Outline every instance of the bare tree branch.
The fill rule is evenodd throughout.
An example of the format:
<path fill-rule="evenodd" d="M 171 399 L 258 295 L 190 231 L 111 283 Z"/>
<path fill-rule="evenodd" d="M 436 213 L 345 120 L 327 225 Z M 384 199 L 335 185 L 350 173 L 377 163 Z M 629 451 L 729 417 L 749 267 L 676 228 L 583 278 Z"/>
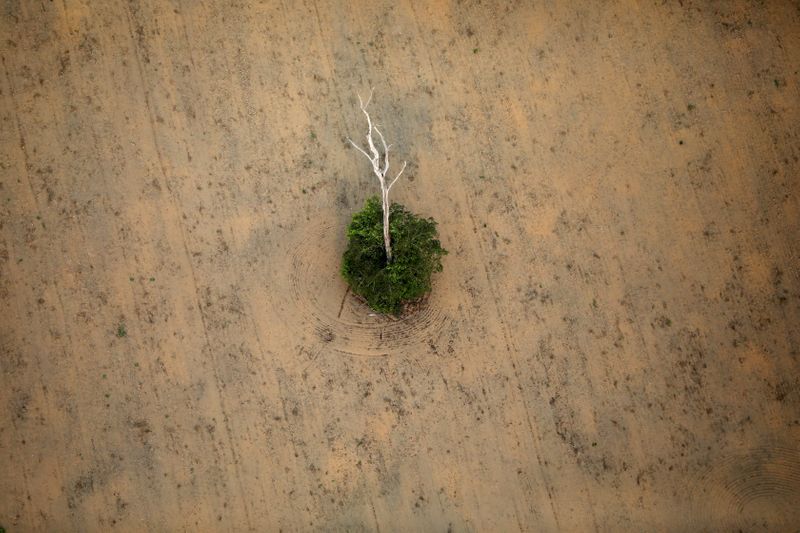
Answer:
<path fill-rule="evenodd" d="M 389 229 L 389 217 L 390 211 L 389 192 L 391 188 L 400 177 L 406 167 L 406 161 L 393 180 L 387 186 L 386 179 L 390 164 L 389 159 L 389 148 L 393 145 L 387 144 L 383 135 L 376 125 L 374 125 L 367 109 L 374 92 L 373 87 L 366 102 L 357 94 L 360 108 L 366 117 L 368 129 L 366 137 L 370 153 L 355 143 L 351 139 L 347 138 L 351 145 L 365 155 L 372 165 L 373 171 L 379 182 L 381 189 L 381 193 L 383 216 L 383 227 L 384 245 L 388 262 L 392 260 L 391 243 Z M 373 136 L 373 129 L 377 134 L 383 149 L 382 155 L 376 146 Z"/>
<path fill-rule="evenodd" d="M 384 151 L 384 167 L 382 172 L 384 176 L 387 174 L 389 167 L 389 149 L 382 134 L 378 128 L 376 124 L 374 128 L 378 134 L 383 145 Z"/>
<path fill-rule="evenodd" d="M 363 154 L 371 161 L 372 161 L 372 157 L 368 154 L 360 147 L 354 143 L 351 139 L 347 138 L 348 141 L 357 149 Z"/>
<path fill-rule="evenodd" d="M 373 126 L 370 115 L 366 109 L 371 100 L 374 89 L 371 89 L 369 97 L 366 104 L 363 104 L 360 95 L 358 96 L 362 111 L 366 117 L 368 125 L 368 131 L 366 137 L 370 151 L 373 155 L 373 167 L 379 168 L 375 161 L 380 159 L 379 153 L 374 143 L 372 135 Z"/>
<path fill-rule="evenodd" d="M 406 167 L 406 163 L 405 160 L 401 169 L 396 176 L 391 182 L 387 188 L 387 191 L 391 189 L 391 188 L 398 179 Z"/>
<path fill-rule="evenodd" d="M 365 108 L 368 107 L 368 106 L 371 101 L 374 91 L 374 87 L 370 89 L 370 92 L 369 97 L 366 104 L 361 107 Z M 359 98 L 360 100 L 360 97 Z"/>

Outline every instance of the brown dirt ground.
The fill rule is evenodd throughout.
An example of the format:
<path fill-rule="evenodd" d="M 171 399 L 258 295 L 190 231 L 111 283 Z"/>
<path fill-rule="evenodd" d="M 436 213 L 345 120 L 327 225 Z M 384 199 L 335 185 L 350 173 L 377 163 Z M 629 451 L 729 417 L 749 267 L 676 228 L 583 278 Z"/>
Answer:
<path fill-rule="evenodd" d="M 800 6 L 796 1 L 538 2 L 340 2 L 8 0 L 0 8 L 0 300 L 3 306 L 0 330 L 0 524 L 10 531 L 243 531 L 252 530 L 509 531 L 800 530 L 800 162 Z M 398 322 L 373 316 L 349 294 L 337 274 L 346 221 L 376 187 L 365 160 L 343 140 L 365 130 L 354 96 L 376 87 L 373 111 L 410 170 L 394 190 L 394 199 L 437 221 L 449 255 L 429 300 L 416 314 Z"/>

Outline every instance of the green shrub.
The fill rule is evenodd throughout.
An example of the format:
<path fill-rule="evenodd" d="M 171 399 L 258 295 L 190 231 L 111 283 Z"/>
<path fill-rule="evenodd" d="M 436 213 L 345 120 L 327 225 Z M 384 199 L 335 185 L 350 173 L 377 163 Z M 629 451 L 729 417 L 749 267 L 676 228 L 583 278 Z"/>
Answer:
<path fill-rule="evenodd" d="M 422 218 L 408 211 L 401 204 L 393 203 L 390 208 L 390 234 L 393 260 L 388 265 L 383 240 L 382 213 L 381 201 L 376 197 L 370 197 L 360 212 L 355 213 L 347 231 L 349 242 L 343 257 L 342 274 L 354 293 L 364 298 L 370 307 L 381 313 L 396 314 L 402 312 L 404 303 L 418 299 L 431 290 L 431 275 L 442 270 L 441 257 L 448 253 L 439 243 L 435 220 Z"/>

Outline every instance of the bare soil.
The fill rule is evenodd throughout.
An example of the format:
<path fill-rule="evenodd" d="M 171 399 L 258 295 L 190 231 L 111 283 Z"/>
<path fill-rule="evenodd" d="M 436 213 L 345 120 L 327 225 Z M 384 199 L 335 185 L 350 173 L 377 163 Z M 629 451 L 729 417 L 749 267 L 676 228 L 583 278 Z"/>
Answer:
<path fill-rule="evenodd" d="M 340 2 L 11 0 L 0 5 L 0 473 L 0 525 L 10 531 L 800 531 L 800 140 L 800 7 L 796 1 Z M 372 110 L 408 171 L 392 194 L 415 213 L 436 217 L 447 255 L 430 297 L 401 321 L 375 315 L 348 292 L 338 272 L 348 218 L 377 187 L 365 160 L 344 139 L 365 133 L 355 96 L 376 87 Z"/>

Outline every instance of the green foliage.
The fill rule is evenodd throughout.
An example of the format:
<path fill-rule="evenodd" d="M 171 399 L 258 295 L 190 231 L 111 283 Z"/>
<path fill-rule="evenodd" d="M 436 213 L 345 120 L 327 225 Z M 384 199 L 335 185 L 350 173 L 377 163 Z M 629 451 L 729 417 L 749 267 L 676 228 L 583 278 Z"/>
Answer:
<path fill-rule="evenodd" d="M 384 247 L 381 203 L 377 197 L 370 197 L 360 212 L 355 213 L 347 231 L 349 242 L 343 257 L 342 274 L 354 293 L 364 298 L 373 309 L 381 313 L 397 314 L 401 312 L 405 303 L 419 298 L 431 290 L 431 275 L 442 270 L 441 257 L 448 253 L 439 243 L 435 220 L 422 218 L 408 211 L 401 204 L 393 203 L 390 208 L 390 234 L 393 259 L 388 265 Z"/>

